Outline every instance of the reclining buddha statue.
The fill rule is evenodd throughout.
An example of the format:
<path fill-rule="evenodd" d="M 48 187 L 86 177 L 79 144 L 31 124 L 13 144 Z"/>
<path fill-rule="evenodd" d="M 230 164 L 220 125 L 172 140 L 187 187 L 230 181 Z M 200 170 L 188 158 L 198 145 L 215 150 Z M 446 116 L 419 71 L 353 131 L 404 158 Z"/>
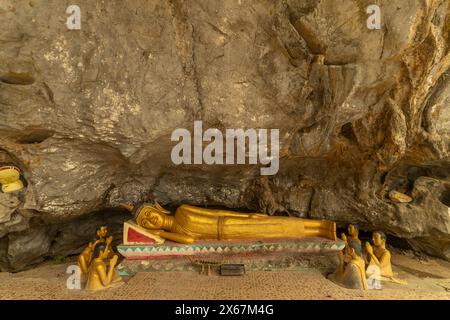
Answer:
<path fill-rule="evenodd" d="M 134 208 L 128 205 L 121 205 L 133 213 L 138 225 L 165 239 L 180 243 L 189 244 L 199 240 L 206 240 L 210 239 L 219 240 L 248 239 L 288 238 L 321 237 L 336 241 L 336 226 L 334 222 L 325 220 L 315 220 L 284 216 L 271 216 L 260 213 L 244 213 L 225 210 L 202 208 L 184 204 L 177 208 L 175 214 L 173 214 L 156 203 L 154 204 L 144 204 Z"/>

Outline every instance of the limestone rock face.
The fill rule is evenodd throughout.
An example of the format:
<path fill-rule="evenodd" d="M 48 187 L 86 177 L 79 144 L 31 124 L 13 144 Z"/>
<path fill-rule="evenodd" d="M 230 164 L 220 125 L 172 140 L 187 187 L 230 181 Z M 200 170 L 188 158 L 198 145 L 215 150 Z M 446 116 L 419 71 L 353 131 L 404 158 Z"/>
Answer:
<path fill-rule="evenodd" d="M 95 235 L 95 228 L 105 223 L 120 234 L 120 224 L 130 216 L 116 208 L 121 202 L 134 203 L 156 200 L 171 208 L 183 203 L 334 220 L 343 226 L 351 221 L 367 231 L 380 229 L 391 235 L 408 239 L 413 248 L 450 259 L 450 9 L 448 0 L 380 0 L 381 30 L 368 30 L 366 9 L 373 1 L 253 0 L 188 0 L 76 1 L 81 10 L 81 30 L 67 30 L 66 2 L 54 0 L 1 0 L 0 8 L 0 151 L 9 155 L 24 173 L 28 186 L 19 193 L 0 194 L 0 270 L 21 270 L 47 257 L 77 253 L 85 242 Z M 261 176 L 258 165 L 173 165 L 170 156 L 174 144 L 170 136 L 176 128 L 192 129 L 194 120 L 203 120 L 203 128 L 263 128 L 280 130 L 280 170 L 275 176 Z M 392 190 L 408 195 L 413 201 L 402 204 L 389 199 Z"/>

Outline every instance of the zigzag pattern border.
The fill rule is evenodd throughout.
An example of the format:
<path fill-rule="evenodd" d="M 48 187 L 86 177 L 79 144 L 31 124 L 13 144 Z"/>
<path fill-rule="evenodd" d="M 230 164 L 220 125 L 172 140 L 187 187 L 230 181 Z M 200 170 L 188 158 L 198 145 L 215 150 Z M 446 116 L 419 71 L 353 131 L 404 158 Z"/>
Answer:
<path fill-rule="evenodd" d="M 344 242 L 340 241 L 334 241 L 336 242 L 308 243 L 295 243 L 275 244 L 271 243 L 265 244 L 238 245 L 230 244 L 190 245 L 182 246 L 150 246 L 152 245 L 126 246 L 122 245 L 117 247 L 118 252 L 125 257 L 153 256 L 178 255 L 192 255 L 204 253 L 205 254 L 240 254 L 264 251 L 269 252 L 289 251 L 302 252 L 315 252 L 338 251 L 344 249 Z"/>

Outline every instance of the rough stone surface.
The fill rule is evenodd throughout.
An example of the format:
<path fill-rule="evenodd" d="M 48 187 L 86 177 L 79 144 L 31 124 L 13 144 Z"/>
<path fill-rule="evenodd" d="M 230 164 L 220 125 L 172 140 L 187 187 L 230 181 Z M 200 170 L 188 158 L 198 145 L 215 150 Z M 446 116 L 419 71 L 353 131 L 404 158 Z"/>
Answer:
<path fill-rule="evenodd" d="M 23 171 L 29 186 L 19 193 L 0 197 L 0 268 L 10 270 L 22 269 L 48 256 L 78 252 L 82 240 L 92 236 L 92 231 L 83 227 L 127 218 L 122 211 L 109 216 L 108 211 L 122 202 L 136 203 L 156 199 L 173 208 L 182 203 L 262 211 L 268 213 L 335 220 L 342 225 L 354 221 L 367 231 L 380 229 L 391 235 L 407 239 L 416 249 L 450 259 L 450 70 L 450 8 L 447 0 L 381 0 L 382 30 L 368 30 L 366 7 L 374 1 L 247 0 L 213 1 L 190 0 L 76 1 L 81 8 L 82 24 L 80 31 L 68 31 L 66 27 L 66 3 L 54 0 L 0 0 L 0 148 L 11 156 Z M 172 131 L 177 128 L 191 128 L 194 120 L 202 120 L 205 128 L 280 128 L 280 170 L 276 176 L 261 177 L 256 166 L 173 165 L 170 158 Z M 395 203 L 387 196 L 392 189 L 413 197 L 411 203 Z M 55 228 L 66 234 L 62 245 Z"/>

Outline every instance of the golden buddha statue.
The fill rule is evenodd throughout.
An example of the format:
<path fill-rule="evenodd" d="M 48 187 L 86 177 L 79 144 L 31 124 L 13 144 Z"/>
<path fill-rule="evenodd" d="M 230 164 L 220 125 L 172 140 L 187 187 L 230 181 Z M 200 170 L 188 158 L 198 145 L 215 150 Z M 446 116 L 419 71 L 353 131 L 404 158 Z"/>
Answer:
<path fill-rule="evenodd" d="M 106 245 L 110 247 L 112 241 L 112 237 L 111 236 L 109 237 L 105 240 L 108 231 L 106 226 L 102 226 L 97 232 L 98 239 L 94 242 L 90 242 L 86 248 L 81 253 L 78 258 L 78 266 L 80 267 L 82 274 L 86 274 L 88 273 L 90 264 L 92 260 L 94 250 L 96 246 L 100 243 L 106 243 Z"/>
<path fill-rule="evenodd" d="M 100 290 L 109 288 L 117 286 L 123 283 L 122 279 L 117 273 L 115 269 L 118 259 L 118 255 L 113 255 L 111 259 L 108 259 L 112 252 L 109 244 L 99 243 L 95 248 L 93 254 L 94 259 L 92 261 L 90 265 L 86 287 L 87 290 Z"/>
<path fill-rule="evenodd" d="M 386 236 L 382 231 L 373 232 L 372 239 L 374 246 L 373 248 L 368 241 L 365 245 L 369 265 L 375 265 L 379 267 L 381 276 L 391 278 L 389 277 L 393 277 L 393 273 L 391 263 L 391 256 L 390 252 L 386 248 Z"/>
<path fill-rule="evenodd" d="M 356 224 L 349 224 L 347 229 L 348 231 L 348 236 L 344 233 L 341 234 L 341 239 L 345 242 L 346 246 L 344 250 L 347 250 L 349 243 L 351 243 L 353 242 L 359 245 L 360 246 L 362 245 L 361 241 L 359 238 L 359 226 Z M 360 256 L 362 256 L 362 253 L 360 253 Z"/>
<path fill-rule="evenodd" d="M 359 244 L 360 245 L 362 244 L 360 239 L 359 238 L 359 226 L 356 224 L 349 224 L 348 229 L 348 233 L 349 237 L 348 241 L 351 242 L 355 242 Z"/>
<path fill-rule="evenodd" d="M 406 284 L 406 282 L 402 280 L 395 278 L 392 268 L 391 261 L 391 255 L 390 251 L 386 247 L 386 240 L 387 238 L 384 232 L 378 231 L 373 232 L 372 239 L 374 247 L 371 246 L 369 242 L 365 242 L 365 247 L 369 266 L 374 266 L 378 267 L 381 279 L 379 280 L 389 281 L 401 284 Z M 367 275 L 370 276 L 370 274 Z"/>
<path fill-rule="evenodd" d="M 98 229 L 96 233 L 98 237 L 98 242 L 104 242 L 107 234 L 108 232 L 108 231 L 106 226 L 101 226 L 99 230 Z"/>
<path fill-rule="evenodd" d="M 153 205 L 144 204 L 134 210 L 134 214 L 137 224 L 166 239 L 181 243 L 189 244 L 199 240 L 213 239 L 218 240 L 245 239 L 321 237 L 336 241 L 336 227 L 333 221 L 303 219 L 294 217 L 272 216 L 260 213 L 245 213 L 222 210 L 202 208 L 189 205 L 181 205 L 173 215 L 157 203 Z M 130 206 L 123 205 L 130 210 Z"/>
<path fill-rule="evenodd" d="M 347 248 L 339 252 L 339 264 L 337 270 L 327 278 L 345 287 L 352 289 L 357 289 L 366 290 L 368 287 L 366 278 L 365 267 L 365 261 L 361 258 L 362 252 L 361 245 L 356 242 L 349 242 L 349 243 Z"/>
<path fill-rule="evenodd" d="M 15 166 L 0 166 L 0 176 L 1 192 L 6 193 L 18 191 L 25 187 L 21 179 L 21 172 L 19 168 Z"/>

